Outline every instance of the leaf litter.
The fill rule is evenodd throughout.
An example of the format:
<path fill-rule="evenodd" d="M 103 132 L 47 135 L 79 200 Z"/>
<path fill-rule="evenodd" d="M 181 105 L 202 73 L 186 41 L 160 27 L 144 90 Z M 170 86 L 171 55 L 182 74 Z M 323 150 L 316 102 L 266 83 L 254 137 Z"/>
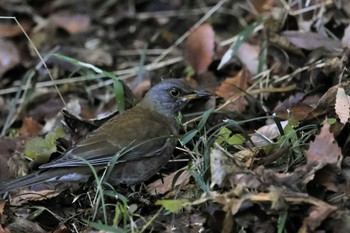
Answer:
<path fill-rule="evenodd" d="M 131 108 L 147 90 L 162 78 L 183 76 L 195 88 L 210 90 L 215 96 L 207 103 L 194 103 L 183 115 L 183 134 L 187 136 L 185 145 L 179 144 L 172 160 L 161 172 L 140 186 L 112 188 L 106 184 L 103 197 L 97 195 L 93 184 L 42 185 L 31 187 L 4 195 L 0 205 L 0 232 L 54 232 L 111 231 L 122 232 L 169 231 L 190 232 L 349 232 L 348 183 L 350 179 L 349 144 L 349 52 L 348 5 L 345 0 L 338 3 L 330 1 L 259 1 L 243 2 L 227 1 L 192 3 L 159 0 L 131 3 L 50 1 L 46 3 L 5 1 L 1 7 L 2 15 L 17 18 L 23 28 L 5 18 L 0 26 L 1 43 L 0 90 L 1 127 L 5 136 L 0 139 L 0 181 L 34 172 L 37 168 L 35 156 L 27 157 L 28 150 L 40 157 L 45 152 L 45 160 L 55 159 L 79 139 L 120 111 L 114 88 L 112 74 L 123 80 L 125 108 Z M 23 32 L 27 32 L 44 60 L 38 58 Z M 104 212 L 100 207 L 101 197 L 108 203 Z M 57 126 L 62 126 L 65 131 L 53 136 Z M 51 56 L 55 52 L 61 56 Z M 107 223 L 99 222 L 105 218 Z M 63 96 L 63 102 L 57 91 Z"/>

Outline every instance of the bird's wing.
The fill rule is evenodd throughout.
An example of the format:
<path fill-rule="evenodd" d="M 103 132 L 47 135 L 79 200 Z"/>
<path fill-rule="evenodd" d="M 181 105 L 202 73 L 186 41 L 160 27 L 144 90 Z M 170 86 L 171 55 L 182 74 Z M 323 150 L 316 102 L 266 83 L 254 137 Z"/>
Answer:
<path fill-rule="evenodd" d="M 79 166 L 86 166 L 87 162 L 94 166 L 101 165 L 107 165 L 113 156 L 121 156 L 117 161 L 131 161 L 139 158 L 143 158 L 159 154 L 168 146 L 175 146 L 176 140 L 174 136 L 178 131 L 172 122 L 144 109 L 134 108 L 125 112 L 119 116 L 113 118 L 81 140 L 66 153 L 62 158 L 42 166 L 40 168 L 66 167 Z"/>

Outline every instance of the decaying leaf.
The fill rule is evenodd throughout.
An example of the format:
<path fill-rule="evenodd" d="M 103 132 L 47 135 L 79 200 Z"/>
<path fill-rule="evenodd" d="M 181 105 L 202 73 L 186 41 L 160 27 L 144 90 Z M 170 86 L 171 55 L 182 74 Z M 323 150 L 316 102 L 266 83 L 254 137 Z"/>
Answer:
<path fill-rule="evenodd" d="M 233 160 L 233 159 L 224 154 L 221 150 L 217 149 L 212 149 L 211 154 L 210 152 L 210 157 L 211 163 L 210 161 L 211 169 L 211 181 L 213 184 L 217 184 L 220 186 L 224 186 L 227 181 L 228 178 L 237 170 L 237 166 Z"/>
<path fill-rule="evenodd" d="M 186 185 L 189 181 L 191 176 L 189 172 L 185 170 L 181 172 L 181 174 L 177 177 L 176 177 L 176 181 L 175 184 L 173 184 L 175 176 L 178 176 L 179 171 L 176 171 L 161 179 L 159 179 L 147 185 L 147 192 L 152 195 L 156 195 L 163 194 L 171 190 L 172 189 L 177 187 Z"/>
<path fill-rule="evenodd" d="M 292 43 L 300 48 L 311 50 L 316 49 L 322 47 L 324 47 L 332 51 L 336 49 L 340 49 L 341 48 L 340 41 L 335 40 L 322 36 L 319 34 L 311 32 L 291 31 L 283 31 L 282 35 L 288 38 L 291 42 Z"/>
<path fill-rule="evenodd" d="M 220 96 L 226 100 L 233 100 L 235 101 L 231 102 L 225 106 L 225 109 L 234 112 L 241 112 L 245 110 L 248 103 L 244 96 L 245 95 L 244 91 L 248 88 L 248 82 L 250 81 L 251 77 L 251 76 L 247 68 L 243 68 L 235 77 L 227 78 L 220 86 L 217 90 L 216 93 L 219 97 Z"/>
<path fill-rule="evenodd" d="M 340 165 L 342 158 L 342 153 L 340 148 L 335 140 L 334 135 L 330 131 L 330 125 L 327 123 L 325 121 L 323 126 L 321 129 L 320 134 L 316 136 L 314 141 L 310 143 L 309 150 L 305 151 L 305 155 L 309 164 L 313 164 L 314 163 L 326 165 L 327 164 Z"/>
<path fill-rule="evenodd" d="M 185 51 L 186 57 L 189 62 L 198 75 L 204 73 L 207 69 L 212 60 L 214 54 L 215 42 L 215 33 L 211 25 L 207 24 L 203 24 L 192 32 L 188 37 L 186 43 L 186 47 Z"/>
<path fill-rule="evenodd" d="M 24 118 L 22 126 L 20 130 L 20 134 L 25 137 L 30 137 L 39 135 L 40 131 L 41 133 L 42 126 L 31 117 Z"/>

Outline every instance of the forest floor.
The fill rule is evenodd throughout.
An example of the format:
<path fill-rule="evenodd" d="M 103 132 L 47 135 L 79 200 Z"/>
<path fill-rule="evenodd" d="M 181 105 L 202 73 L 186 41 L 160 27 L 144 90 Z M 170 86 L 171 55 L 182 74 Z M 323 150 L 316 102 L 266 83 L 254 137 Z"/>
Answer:
<path fill-rule="evenodd" d="M 252 232 L 334 232 L 341 233 L 350 232 L 350 128 L 350 80 L 349 76 L 350 32 L 350 2 L 343 0 L 286 0 L 215 1 L 153 0 L 116 1 L 78 0 L 26 1 L 4 0 L 0 5 L 0 183 L 36 171 L 39 164 L 56 159 L 88 132 L 100 126 L 110 115 L 134 106 L 155 83 L 170 77 L 184 79 L 192 87 L 209 91 L 213 96 L 208 100 L 194 103 L 181 114 L 183 128 L 173 158 L 157 175 L 140 185 L 129 187 L 96 186 L 93 181 L 88 184 L 43 184 L 12 191 L 0 196 L 0 233 L 31 232 Z"/>

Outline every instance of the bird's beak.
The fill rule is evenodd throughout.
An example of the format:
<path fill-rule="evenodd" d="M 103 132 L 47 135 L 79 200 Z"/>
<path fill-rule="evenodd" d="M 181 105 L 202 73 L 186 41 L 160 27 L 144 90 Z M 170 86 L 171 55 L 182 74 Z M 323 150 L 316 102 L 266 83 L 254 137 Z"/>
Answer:
<path fill-rule="evenodd" d="M 210 97 L 212 94 L 206 91 L 200 90 L 195 90 L 193 93 L 186 95 L 182 97 L 184 101 L 189 101 L 191 100 L 203 98 Z"/>

